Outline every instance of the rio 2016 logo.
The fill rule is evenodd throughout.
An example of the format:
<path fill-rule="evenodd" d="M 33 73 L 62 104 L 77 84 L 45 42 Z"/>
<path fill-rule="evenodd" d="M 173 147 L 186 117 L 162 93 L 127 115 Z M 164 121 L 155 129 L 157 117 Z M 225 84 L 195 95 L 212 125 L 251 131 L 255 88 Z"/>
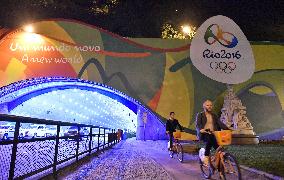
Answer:
<path fill-rule="evenodd" d="M 207 29 L 205 33 L 204 38 L 205 42 L 210 45 L 215 44 L 213 43 L 218 42 L 225 47 L 230 48 L 234 48 L 238 43 L 238 39 L 232 33 L 228 32 L 224 32 L 220 27 L 218 24 L 211 24 Z"/>
<path fill-rule="evenodd" d="M 196 33 L 191 42 L 190 49 L 190 58 L 194 66 L 204 75 L 216 81 L 229 84 L 238 84 L 247 81 L 254 74 L 255 64 L 252 50 L 249 42 L 240 28 L 233 20 L 225 16 L 218 15 L 208 19 L 197 29 Z"/>

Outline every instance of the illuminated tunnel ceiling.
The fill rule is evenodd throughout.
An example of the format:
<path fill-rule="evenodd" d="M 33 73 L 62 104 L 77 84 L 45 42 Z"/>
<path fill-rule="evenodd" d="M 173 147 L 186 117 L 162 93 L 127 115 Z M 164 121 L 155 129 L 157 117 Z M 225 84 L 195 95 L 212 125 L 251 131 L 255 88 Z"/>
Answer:
<path fill-rule="evenodd" d="M 136 130 L 137 124 L 137 101 L 116 90 L 112 89 L 101 84 L 83 80 L 56 78 L 41 78 L 41 79 L 18 82 L 6 87 L 6 94 L 3 94 L 3 90 L 2 88 L 0 100 L 1 104 L 6 103 L 8 108 L 9 114 L 39 118 L 88 124 L 97 125 L 112 128 L 128 129 L 134 131 Z"/>

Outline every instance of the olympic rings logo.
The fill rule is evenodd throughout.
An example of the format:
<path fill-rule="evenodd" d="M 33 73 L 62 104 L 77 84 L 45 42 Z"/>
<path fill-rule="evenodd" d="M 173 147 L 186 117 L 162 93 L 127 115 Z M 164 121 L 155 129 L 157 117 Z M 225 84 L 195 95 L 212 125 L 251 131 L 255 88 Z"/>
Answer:
<path fill-rule="evenodd" d="M 223 32 L 219 25 L 215 24 L 211 24 L 207 29 L 205 33 L 204 38 L 205 42 L 210 45 L 215 44 L 213 43 L 218 42 L 225 47 L 229 48 L 233 48 L 234 47 L 238 44 L 238 40 L 232 33 L 228 32 Z M 213 33 L 213 29 L 214 27 L 217 31 L 216 34 Z M 231 38 L 230 39 L 230 40 L 227 39 Z"/>
<path fill-rule="evenodd" d="M 233 62 L 226 62 L 223 61 L 219 62 L 210 62 L 210 68 L 214 70 L 219 73 L 223 73 L 224 71 L 224 73 L 229 74 L 233 72 L 236 68 L 236 64 Z"/>

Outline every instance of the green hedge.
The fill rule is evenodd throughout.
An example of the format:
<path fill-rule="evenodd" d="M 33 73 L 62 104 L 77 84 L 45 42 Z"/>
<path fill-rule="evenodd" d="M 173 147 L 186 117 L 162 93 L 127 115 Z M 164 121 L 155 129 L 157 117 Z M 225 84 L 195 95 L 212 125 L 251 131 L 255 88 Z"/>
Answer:
<path fill-rule="evenodd" d="M 226 149 L 234 155 L 235 155 L 239 163 L 240 164 L 266 172 L 275 175 L 284 177 L 284 142 L 278 142 L 280 141 L 276 142 L 261 143 L 258 145 L 231 145 Z"/>

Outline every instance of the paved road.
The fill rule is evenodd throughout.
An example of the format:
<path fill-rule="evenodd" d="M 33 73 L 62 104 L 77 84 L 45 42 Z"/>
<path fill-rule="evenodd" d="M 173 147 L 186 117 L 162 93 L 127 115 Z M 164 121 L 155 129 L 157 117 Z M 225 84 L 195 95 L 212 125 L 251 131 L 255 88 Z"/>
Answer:
<path fill-rule="evenodd" d="M 110 150 L 97 157 L 96 157 L 72 173 L 69 172 L 62 174 L 60 179 L 166 179 L 189 180 L 202 179 L 198 162 L 198 156 L 186 154 L 183 163 L 181 163 L 175 158 L 173 159 L 169 157 L 166 148 L 168 142 L 162 141 L 137 141 L 133 139 L 129 139 L 120 143 Z M 266 177 L 244 170 L 242 170 L 243 179 L 256 180 L 263 180 L 267 179 Z M 214 175 L 211 179 L 218 179 L 218 175 Z"/>

